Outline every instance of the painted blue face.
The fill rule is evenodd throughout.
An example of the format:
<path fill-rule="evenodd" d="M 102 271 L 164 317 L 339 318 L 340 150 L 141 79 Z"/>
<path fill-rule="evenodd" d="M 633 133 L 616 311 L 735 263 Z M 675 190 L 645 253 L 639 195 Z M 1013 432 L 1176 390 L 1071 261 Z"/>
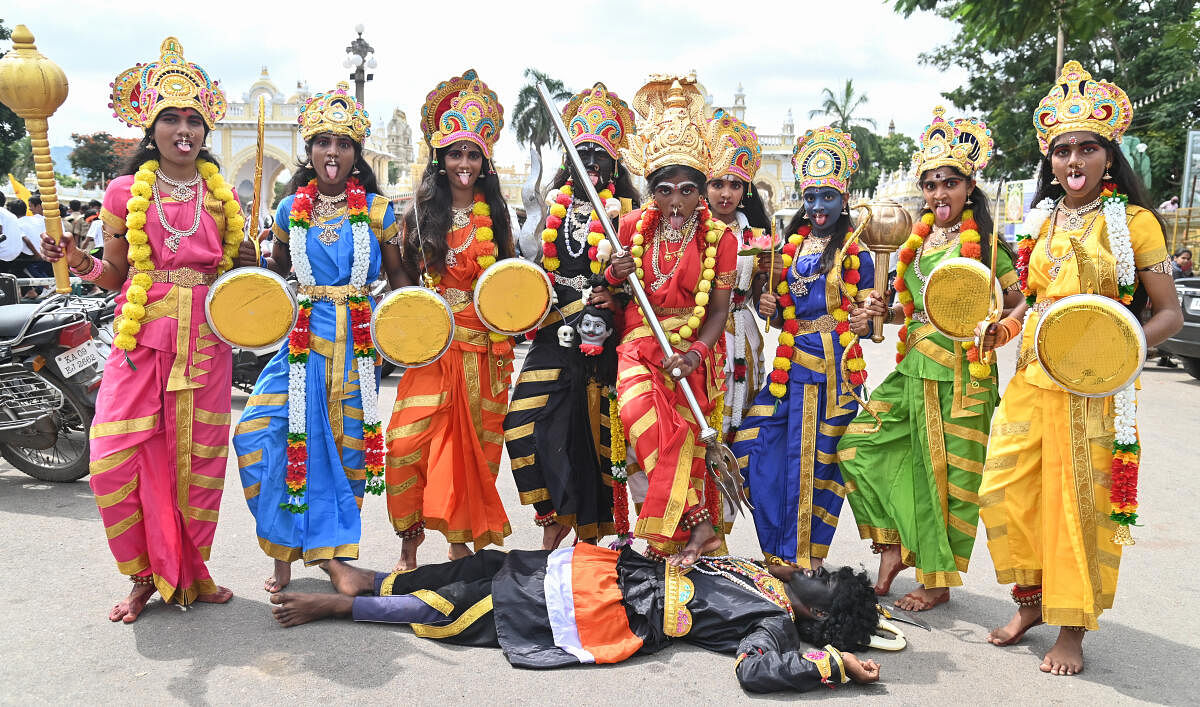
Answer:
<path fill-rule="evenodd" d="M 844 197 L 838 190 L 831 187 L 809 187 L 804 190 L 803 195 L 804 208 L 813 226 L 814 232 L 822 236 L 827 235 L 832 231 L 839 217 L 844 205 Z"/>

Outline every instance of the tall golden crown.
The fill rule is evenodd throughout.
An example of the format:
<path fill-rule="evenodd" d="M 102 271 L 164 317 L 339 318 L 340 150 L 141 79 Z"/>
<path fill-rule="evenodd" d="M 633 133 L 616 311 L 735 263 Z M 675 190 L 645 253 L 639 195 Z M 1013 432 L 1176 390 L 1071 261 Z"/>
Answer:
<path fill-rule="evenodd" d="M 857 170 L 859 158 L 855 143 L 849 134 L 831 126 L 825 126 L 820 128 L 809 130 L 797 140 L 792 152 L 792 162 L 797 192 L 801 193 L 808 187 L 830 186 L 843 193 L 847 193 L 852 174 Z"/>
<path fill-rule="evenodd" d="M 945 166 L 953 167 L 969 178 L 987 165 L 994 152 L 994 142 L 989 128 L 980 120 L 972 118 L 959 118 L 947 121 L 943 118 L 945 107 L 938 105 L 933 110 L 934 117 L 921 136 L 919 148 L 912 158 L 914 173 L 917 178 L 926 171 Z"/>
<path fill-rule="evenodd" d="M 432 148 L 446 147 L 462 140 L 474 141 L 481 149 L 485 157 L 491 159 L 492 149 L 504 125 L 503 110 L 496 93 L 488 88 L 473 68 L 461 75 L 442 82 L 428 94 L 421 113 L 422 128 L 425 138 Z"/>
<path fill-rule="evenodd" d="M 324 132 L 347 136 L 361 145 L 366 137 L 370 135 L 370 122 L 368 114 L 349 92 L 349 83 L 340 80 L 333 91 L 315 94 L 304 102 L 298 117 L 298 121 L 302 138 L 306 141 L 318 134 Z"/>
<path fill-rule="evenodd" d="M 563 110 L 563 120 L 567 123 L 574 145 L 584 142 L 593 142 L 600 145 L 615 159 L 620 159 L 619 150 L 627 146 L 634 129 L 634 115 L 628 105 L 614 93 L 608 91 L 604 84 L 597 82 L 591 89 L 587 89 L 572 97 Z"/>
<path fill-rule="evenodd" d="M 1078 61 L 1071 60 L 1064 65 L 1056 84 L 1035 110 L 1033 119 L 1042 153 L 1047 155 L 1051 143 L 1057 136 L 1074 131 L 1088 131 L 1117 142 L 1132 123 L 1133 109 L 1127 94 L 1119 87 L 1111 82 L 1094 80 Z"/>
<path fill-rule="evenodd" d="M 707 176 L 710 180 L 715 179 L 731 174 L 750 184 L 762 163 L 762 150 L 756 133 L 740 120 L 722 109 L 717 109 L 709 121 L 710 139 L 714 154 Z M 716 152 L 728 157 L 726 161 L 718 161 Z M 731 147 L 733 151 L 725 150 L 726 146 Z"/>
<path fill-rule="evenodd" d="M 166 108 L 188 108 L 197 110 L 210 130 L 224 117 L 227 106 L 224 93 L 201 66 L 186 61 L 183 55 L 183 47 L 175 37 L 168 37 L 160 45 L 159 61 L 136 65 L 120 73 L 111 85 L 112 89 L 110 107 L 114 111 L 113 116 L 130 126 L 145 128 L 150 127 L 159 113 Z"/>
<path fill-rule="evenodd" d="M 706 175 L 713 158 L 705 102 L 697 86 L 695 76 L 653 75 L 634 97 L 633 108 L 643 117 L 629 147 L 622 150 L 625 162 L 633 173 L 645 176 L 664 166 L 679 165 L 691 167 Z M 717 160 L 732 161 L 726 153 L 733 153 L 733 146 L 727 145 L 718 150 Z"/>

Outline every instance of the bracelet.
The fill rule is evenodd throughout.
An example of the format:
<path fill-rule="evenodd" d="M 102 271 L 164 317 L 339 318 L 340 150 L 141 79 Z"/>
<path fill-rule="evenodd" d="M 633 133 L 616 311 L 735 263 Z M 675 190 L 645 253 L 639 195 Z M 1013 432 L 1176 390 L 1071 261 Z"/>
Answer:
<path fill-rule="evenodd" d="M 998 347 L 1010 342 L 1020 334 L 1022 327 L 1022 323 L 1016 319 L 1011 317 L 1004 317 L 999 323 L 995 344 Z M 1003 336 L 999 333 L 1003 331 Z"/>
<path fill-rule="evenodd" d="M 613 286 L 617 286 L 621 284 L 622 280 L 617 278 L 613 274 L 612 269 L 612 265 L 609 265 L 604 271 L 604 276 L 608 283 Z"/>
<path fill-rule="evenodd" d="M 696 352 L 700 357 L 701 364 L 709 356 L 710 350 L 707 344 L 698 339 L 691 343 L 687 353 Z"/>

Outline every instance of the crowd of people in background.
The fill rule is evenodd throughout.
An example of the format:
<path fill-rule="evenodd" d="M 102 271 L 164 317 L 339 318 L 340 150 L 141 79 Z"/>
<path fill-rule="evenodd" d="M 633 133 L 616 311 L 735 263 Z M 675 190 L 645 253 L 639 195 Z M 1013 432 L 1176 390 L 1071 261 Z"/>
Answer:
<path fill-rule="evenodd" d="M 9 198 L 0 192 L 0 273 L 12 274 L 19 278 L 44 278 L 53 276 L 50 265 L 42 259 L 35 244 L 46 230 L 41 196 L 34 194 L 28 199 L 28 203 L 17 198 Z M 99 218 L 101 203 L 95 199 L 84 204 L 79 199 L 60 204 L 64 236 L 71 236 L 77 248 L 90 253 L 98 253 L 104 247 Z M 28 287 L 23 289 L 22 298 L 37 299 L 47 296 L 54 290 L 48 287 Z"/>

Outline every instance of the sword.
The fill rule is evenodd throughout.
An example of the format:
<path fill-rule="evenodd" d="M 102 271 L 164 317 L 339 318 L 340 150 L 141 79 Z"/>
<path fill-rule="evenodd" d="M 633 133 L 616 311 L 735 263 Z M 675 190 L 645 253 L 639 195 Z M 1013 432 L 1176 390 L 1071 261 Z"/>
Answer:
<path fill-rule="evenodd" d="M 528 260 L 539 261 L 541 253 L 540 245 L 541 241 L 539 227 L 544 216 L 545 206 L 541 198 L 539 188 L 542 169 L 540 154 L 536 148 L 530 148 L 531 167 L 530 175 L 522 187 L 522 200 L 526 213 L 526 220 L 519 232 L 516 243 L 518 255 Z"/>
<path fill-rule="evenodd" d="M 993 229 L 990 239 L 990 274 L 988 290 L 989 304 L 988 318 L 979 327 L 980 334 L 975 337 L 975 343 L 976 351 L 980 352 L 979 361 L 989 365 L 994 359 L 995 354 L 991 350 L 984 355 L 982 347 L 983 340 L 991 327 L 1000 317 L 1003 311 L 1003 299 L 999 302 L 995 301 L 995 288 L 999 231 L 1004 207 L 1001 203 L 1005 184 L 1003 180 L 998 187 L 996 199 L 996 212 L 994 216 Z"/>
<path fill-rule="evenodd" d="M 265 96 L 259 95 L 259 101 L 257 123 L 257 140 L 252 202 L 251 209 L 251 217 L 248 223 L 247 235 L 255 249 L 257 262 L 261 263 L 261 248 L 258 237 L 260 218 L 264 150 L 265 110 Z"/>
<path fill-rule="evenodd" d="M 683 391 L 693 417 L 701 428 L 700 439 L 708 448 L 717 450 L 719 457 L 718 461 L 709 465 L 709 471 L 724 496 L 731 501 L 736 511 L 744 515 L 744 507 L 754 508 L 745 494 L 744 484 L 736 458 L 728 447 L 720 442 L 718 431 L 709 425 L 687 380 L 682 378 L 675 383 Z M 571 163 L 577 175 L 587 175 L 586 170 L 551 95 L 544 84 L 539 82 L 537 86 L 538 93 Z M 629 276 L 627 281 L 664 355 L 670 356 L 675 353 L 653 310 L 640 281 L 635 277 Z M 580 177 L 578 186 L 582 188 L 598 214 L 606 213 L 604 205 L 590 179 Z M 609 218 L 599 218 L 605 234 L 616 253 L 624 250 Z"/>
<path fill-rule="evenodd" d="M 877 611 L 883 618 L 915 626 L 931 632 L 932 629 L 930 625 L 918 619 L 914 618 L 906 612 L 884 608 L 882 604 L 877 604 Z"/>

